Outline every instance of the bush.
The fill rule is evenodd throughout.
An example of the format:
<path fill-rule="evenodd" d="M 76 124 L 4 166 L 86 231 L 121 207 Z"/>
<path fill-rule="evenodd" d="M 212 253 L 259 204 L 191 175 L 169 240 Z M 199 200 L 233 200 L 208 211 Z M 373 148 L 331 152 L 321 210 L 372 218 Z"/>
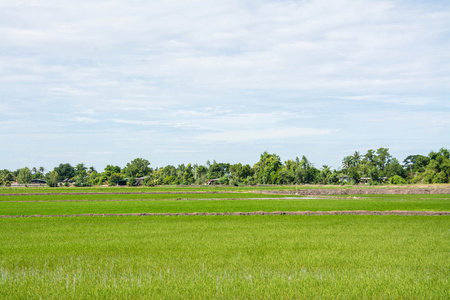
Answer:
<path fill-rule="evenodd" d="M 177 177 L 173 176 L 166 176 L 163 180 L 163 184 L 166 185 L 171 185 L 178 184 L 179 182 Z"/>
<path fill-rule="evenodd" d="M 229 183 L 230 186 L 239 186 L 240 183 L 238 181 L 234 180 L 230 180 Z"/>
<path fill-rule="evenodd" d="M 449 182 L 447 180 L 446 174 L 442 171 L 438 173 L 433 177 L 433 183 L 445 183 Z"/>
<path fill-rule="evenodd" d="M 406 184 L 406 182 L 402 177 L 398 175 L 395 175 L 391 177 L 390 176 L 389 181 L 390 183 L 395 185 L 402 184 Z"/>
<path fill-rule="evenodd" d="M 131 186 L 135 185 L 136 181 L 135 177 L 131 177 L 127 182 L 128 187 L 129 186 Z M 144 183 L 149 182 L 146 180 L 144 180 Z"/>
<path fill-rule="evenodd" d="M 433 183 L 434 174 L 436 173 L 433 172 L 425 172 L 424 174 L 425 176 L 423 178 L 423 182 L 427 184 L 429 184 Z"/>
<path fill-rule="evenodd" d="M 410 182 L 414 184 L 421 183 L 422 183 L 425 175 L 424 173 L 422 173 L 418 174 L 419 175 L 412 177 L 414 178 L 411 178 Z"/>
<path fill-rule="evenodd" d="M 228 185 L 229 181 L 229 178 L 226 176 L 224 176 L 218 179 L 220 180 L 216 181 L 221 185 Z"/>

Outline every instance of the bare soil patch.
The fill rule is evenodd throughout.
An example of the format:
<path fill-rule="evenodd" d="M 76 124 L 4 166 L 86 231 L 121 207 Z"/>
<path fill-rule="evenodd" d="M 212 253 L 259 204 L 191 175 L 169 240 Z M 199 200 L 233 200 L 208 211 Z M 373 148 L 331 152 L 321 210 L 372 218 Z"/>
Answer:
<path fill-rule="evenodd" d="M 263 211 L 249 212 L 216 212 L 208 213 L 204 212 L 184 213 L 136 213 L 114 214 L 72 214 L 50 215 L 0 215 L 0 218 L 31 218 L 36 217 L 40 218 L 63 217 L 109 217 L 132 216 L 242 216 L 265 215 L 340 215 L 388 215 L 411 216 L 450 216 L 450 211 L 442 211 L 438 212 L 434 211 L 403 211 L 399 210 L 389 211 L 377 211 L 355 210 L 352 211 L 348 210 L 343 211 L 281 211 L 267 212 Z"/>

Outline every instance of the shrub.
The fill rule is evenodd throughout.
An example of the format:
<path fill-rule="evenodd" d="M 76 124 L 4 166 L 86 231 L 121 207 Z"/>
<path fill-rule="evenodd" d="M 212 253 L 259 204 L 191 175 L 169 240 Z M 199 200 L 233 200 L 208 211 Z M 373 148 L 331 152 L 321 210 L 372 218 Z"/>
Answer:
<path fill-rule="evenodd" d="M 390 176 L 389 181 L 390 183 L 395 185 L 402 184 L 406 184 L 406 182 L 402 177 L 398 175 L 395 175 L 391 177 Z"/>
<path fill-rule="evenodd" d="M 442 171 L 438 173 L 433 177 L 433 183 L 447 183 L 447 179 L 446 174 Z"/>
<path fill-rule="evenodd" d="M 131 186 L 135 185 L 136 181 L 135 177 L 131 177 L 127 182 L 128 187 L 129 186 Z M 148 180 L 143 180 L 146 181 Z"/>

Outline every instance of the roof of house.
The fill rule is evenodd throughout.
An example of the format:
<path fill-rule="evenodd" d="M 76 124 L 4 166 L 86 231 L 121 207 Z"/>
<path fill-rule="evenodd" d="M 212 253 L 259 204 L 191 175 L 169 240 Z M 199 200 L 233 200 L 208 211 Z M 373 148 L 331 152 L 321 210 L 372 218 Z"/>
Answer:
<path fill-rule="evenodd" d="M 46 181 L 47 180 L 42 179 L 32 179 L 30 183 L 44 183 L 45 185 Z"/>

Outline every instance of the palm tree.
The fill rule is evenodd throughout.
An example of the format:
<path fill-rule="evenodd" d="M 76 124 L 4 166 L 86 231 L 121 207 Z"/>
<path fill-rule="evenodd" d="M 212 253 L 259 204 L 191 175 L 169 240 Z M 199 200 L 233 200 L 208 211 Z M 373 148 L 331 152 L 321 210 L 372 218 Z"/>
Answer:
<path fill-rule="evenodd" d="M 351 156 L 348 156 L 344 157 L 344 158 L 342 162 L 344 169 L 349 169 L 352 165 L 353 167 L 353 157 Z"/>
<path fill-rule="evenodd" d="M 361 157 L 359 152 L 358 151 L 355 151 L 354 155 L 353 153 L 353 157 L 355 165 L 359 165 Z"/>

